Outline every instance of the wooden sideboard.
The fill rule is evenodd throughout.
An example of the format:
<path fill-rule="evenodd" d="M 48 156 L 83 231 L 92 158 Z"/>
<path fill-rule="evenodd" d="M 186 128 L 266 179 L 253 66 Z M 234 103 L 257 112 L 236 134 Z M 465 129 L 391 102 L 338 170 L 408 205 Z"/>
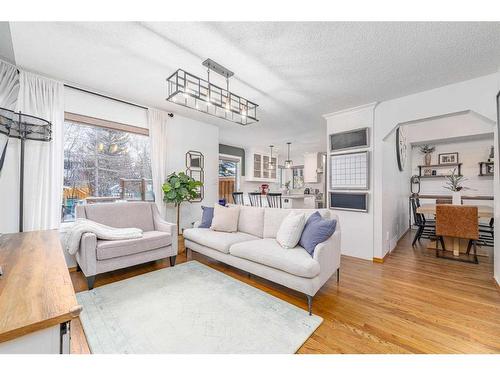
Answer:
<path fill-rule="evenodd" d="M 0 265 L 3 273 L 0 277 L 0 353 L 38 353 L 42 354 L 55 353 L 69 353 L 70 343 L 70 321 L 79 315 L 81 308 L 77 302 L 74 290 L 64 256 L 58 231 L 54 230 L 38 231 L 0 235 Z"/>

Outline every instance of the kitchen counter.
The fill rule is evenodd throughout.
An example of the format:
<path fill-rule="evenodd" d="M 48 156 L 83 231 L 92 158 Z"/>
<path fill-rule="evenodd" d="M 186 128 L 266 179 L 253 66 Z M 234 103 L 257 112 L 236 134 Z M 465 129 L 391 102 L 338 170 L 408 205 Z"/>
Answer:
<path fill-rule="evenodd" d="M 288 195 L 282 195 L 283 205 L 284 208 L 315 208 L 315 194 L 290 194 Z"/>
<path fill-rule="evenodd" d="M 288 195 L 282 195 L 282 198 L 285 199 L 303 199 L 312 197 L 315 198 L 315 195 L 313 194 L 290 194 Z"/>

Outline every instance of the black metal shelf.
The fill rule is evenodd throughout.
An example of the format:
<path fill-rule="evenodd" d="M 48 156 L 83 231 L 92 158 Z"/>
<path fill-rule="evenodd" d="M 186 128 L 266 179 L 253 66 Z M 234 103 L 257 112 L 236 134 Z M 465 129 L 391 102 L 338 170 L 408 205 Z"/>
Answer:
<path fill-rule="evenodd" d="M 419 171 L 419 177 L 422 178 L 433 178 L 446 177 L 450 177 L 450 175 L 422 175 L 422 168 L 430 168 L 428 169 L 437 168 L 449 168 L 447 169 L 459 167 L 458 168 L 458 173 L 457 175 L 461 177 L 462 176 L 461 169 L 462 163 L 455 163 L 451 164 L 446 164 L 422 165 L 418 165 Z"/>

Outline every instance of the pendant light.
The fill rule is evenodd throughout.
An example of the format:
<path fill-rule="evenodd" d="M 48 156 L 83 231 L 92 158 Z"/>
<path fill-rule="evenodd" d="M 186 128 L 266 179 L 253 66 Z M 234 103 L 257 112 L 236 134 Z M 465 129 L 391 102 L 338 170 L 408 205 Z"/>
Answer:
<path fill-rule="evenodd" d="M 275 168 L 274 164 L 272 160 L 273 160 L 273 149 L 274 145 L 270 145 L 269 148 L 270 146 L 270 160 L 268 165 L 268 169 L 270 170 L 274 170 Z"/>
<path fill-rule="evenodd" d="M 290 158 L 290 148 L 291 142 L 287 142 L 288 149 L 288 153 L 287 160 L 285 160 L 284 167 L 288 169 L 292 168 L 293 164 L 293 162 Z"/>

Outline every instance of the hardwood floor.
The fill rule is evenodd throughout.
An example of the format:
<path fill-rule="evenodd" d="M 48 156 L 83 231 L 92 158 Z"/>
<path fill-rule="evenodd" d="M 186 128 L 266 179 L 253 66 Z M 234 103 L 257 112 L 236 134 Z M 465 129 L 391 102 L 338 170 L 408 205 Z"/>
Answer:
<path fill-rule="evenodd" d="M 425 248 L 426 241 L 414 248 L 411 247 L 411 235 L 409 232 L 398 244 L 397 248 L 381 264 L 345 256 L 342 257 L 340 281 L 337 285 L 335 275 L 323 286 L 314 299 L 313 312 L 325 320 L 297 353 L 500 353 L 500 292 L 493 279 L 493 267 L 491 258 L 480 257 L 480 264 L 476 265 L 435 258 L 434 252 Z M 306 299 L 303 295 L 195 253 L 189 252 L 188 260 L 194 259 L 302 308 L 307 309 Z M 168 266 L 167 260 L 109 273 L 96 277 L 96 287 L 109 283 Z M 72 350 L 76 353 L 88 353 L 88 347 L 80 323 L 76 322 L 72 328 Z M 71 275 L 76 292 L 87 289 L 82 272 L 73 272 Z M 178 262 L 185 262 L 187 256 L 183 253 L 178 256 Z"/>

